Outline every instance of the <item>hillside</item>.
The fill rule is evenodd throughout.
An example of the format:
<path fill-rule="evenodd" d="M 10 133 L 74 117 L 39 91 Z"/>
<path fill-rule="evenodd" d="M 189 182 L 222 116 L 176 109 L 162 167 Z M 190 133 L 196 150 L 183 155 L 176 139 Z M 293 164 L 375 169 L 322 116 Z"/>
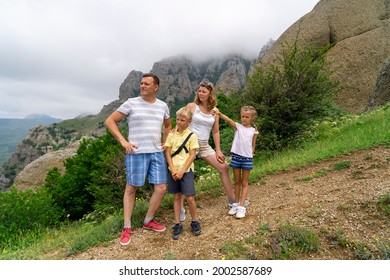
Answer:
<path fill-rule="evenodd" d="M 389 41 L 390 8 L 389 1 L 373 0 L 320 0 L 312 11 L 303 16 L 287 29 L 276 41 L 270 40 L 260 51 L 257 61 L 249 60 L 238 54 L 234 54 L 201 62 L 196 62 L 184 56 L 173 56 L 154 63 L 150 71 L 157 74 L 161 80 L 161 86 L 159 90 L 159 98 L 167 102 L 172 112 L 193 100 L 194 92 L 200 81 L 205 80 L 213 82 L 218 90 L 228 94 L 239 93 L 245 88 L 246 78 L 250 77 L 255 65 L 259 62 L 265 65 L 276 63 L 275 58 L 282 53 L 285 45 L 291 45 L 296 42 L 303 46 L 311 45 L 321 48 L 331 45 L 325 56 L 335 70 L 334 77 L 342 83 L 342 90 L 334 99 L 336 104 L 350 113 L 360 113 L 384 105 L 389 101 L 390 68 L 389 57 Z M 104 129 L 102 123 L 107 116 L 128 98 L 139 95 L 139 82 L 142 72 L 137 70 L 131 70 L 120 86 L 118 98 L 103 107 L 99 114 L 74 121 L 65 122 L 57 127 L 51 127 L 37 131 L 32 139 L 26 139 L 25 143 L 20 143 L 20 147 L 0 171 L 0 189 L 6 189 L 11 185 L 16 175 L 27 165 L 46 153 L 61 148 L 84 137 L 99 135 Z M 13 146 L 0 147 L 0 154 L 13 149 L 17 140 L 12 138 Z M 39 138 L 45 141 L 35 141 Z"/>
<path fill-rule="evenodd" d="M 209 260 L 219 260 L 223 258 L 248 259 L 270 259 L 270 247 L 275 245 L 272 236 L 281 225 L 289 224 L 307 229 L 313 232 L 319 239 L 319 250 L 306 254 L 298 255 L 297 259 L 320 260 L 343 260 L 363 258 L 370 253 L 377 256 L 379 244 L 390 246 L 390 220 L 377 206 L 378 198 L 390 192 L 390 150 L 387 146 L 370 150 L 362 150 L 294 169 L 266 176 L 259 182 L 250 185 L 249 195 L 251 203 L 247 210 L 247 217 L 241 221 L 226 215 L 228 209 L 225 196 L 217 198 L 197 196 L 198 214 L 203 230 L 200 236 L 192 236 L 189 231 L 189 216 L 184 223 L 184 233 L 179 240 L 172 240 L 170 229 L 173 219 L 173 211 L 161 211 L 159 220 L 167 226 L 167 231 L 163 233 L 148 232 L 142 229 L 135 229 L 129 246 L 119 246 L 118 238 L 78 254 L 69 256 L 65 259 L 80 260 L 146 260 L 150 259 Z M 43 257 L 48 259 L 65 257 L 66 248 L 61 252 L 52 253 Z M 335 169 L 335 165 L 349 161 L 351 165 L 339 170 Z"/>
<path fill-rule="evenodd" d="M 23 119 L 10 118 L 6 118 L 0 119 L 0 164 L 5 163 L 16 150 L 17 145 L 27 136 L 29 130 L 33 128 L 38 125 L 45 125 L 54 123 L 62 121 L 61 119 L 49 117 L 44 115 L 30 115 Z"/>
<path fill-rule="evenodd" d="M 260 59 L 262 64 L 272 64 L 279 63 L 274 59 L 282 53 L 286 45 L 293 45 L 295 41 L 302 46 L 313 46 L 319 49 L 331 45 L 326 54 L 326 58 L 330 62 L 331 68 L 335 70 L 334 78 L 340 81 L 344 87 L 334 99 L 336 104 L 350 113 L 357 114 L 383 105 L 389 102 L 390 94 L 389 90 L 390 78 L 389 72 L 390 42 L 389 30 L 390 24 L 390 1 L 376 0 L 320 0 L 311 12 L 304 15 L 287 29 L 283 33 Z"/>
<path fill-rule="evenodd" d="M 78 141 L 82 138 L 93 138 L 105 134 L 104 120 L 127 99 L 139 95 L 139 82 L 143 72 L 132 70 L 120 85 L 118 99 L 111 102 L 103 107 L 97 115 L 90 115 L 67 120 L 47 126 L 36 127 L 27 134 L 20 140 L 14 139 L 15 143 L 12 149 L 12 155 L 7 155 L 4 164 L 0 168 L 0 190 L 9 188 L 13 183 L 17 175 L 28 165 L 47 153 L 77 146 Z M 239 55 L 229 55 L 224 57 L 211 59 L 203 62 L 196 62 L 181 56 L 167 58 L 155 63 L 151 71 L 159 76 L 161 80 L 161 86 L 157 95 L 169 105 L 172 117 L 177 109 L 192 101 L 197 87 L 202 80 L 208 80 L 214 82 L 219 91 L 224 91 L 225 93 L 234 92 L 245 86 L 245 78 L 252 62 Z M 63 159 L 58 157 L 57 162 Z M 47 171 L 42 169 L 41 173 Z"/>

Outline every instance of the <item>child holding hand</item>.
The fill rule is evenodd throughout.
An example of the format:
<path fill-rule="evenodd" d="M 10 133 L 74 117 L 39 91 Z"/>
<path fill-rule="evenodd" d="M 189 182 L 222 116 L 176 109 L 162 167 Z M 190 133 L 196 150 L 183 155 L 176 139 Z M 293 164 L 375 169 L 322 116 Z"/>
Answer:
<path fill-rule="evenodd" d="M 241 124 L 234 121 L 222 113 L 216 108 L 213 110 L 216 115 L 220 116 L 220 118 L 227 122 L 234 128 L 235 132 L 231 150 L 232 158 L 230 165 L 233 170 L 235 189 L 235 199 L 236 203 L 234 203 L 228 214 L 233 215 L 237 218 L 244 218 L 246 213 L 246 208 L 244 207 L 244 203 L 247 197 L 248 193 L 249 178 L 250 172 L 253 168 L 253 157 L 255 149 L 255 145 L 258 132 L 256 128 L 252 124 L 257 114 L 255 108 L 251 106 L 243 106 L 240 111 L 241 117 Z"/>
<path fill-rule="evenodd" d="M 175 224 L 172 231 L 172 238 L 176 240 L 181 236 L 183 229 L 180 218 L 180 214 L 182 197 L 186 197 L 188 202 L 192 220 L 191 225 L 191 230 L 194 235 L 198 235 L 201 234 L 201 229 L 199 221 L 197 220 L 195 196 L 194 175 L 194 161 L 196 156 L 196 152 L 199 147 L 197 136 L 189 130 L 189 126 L 192 120 L 192 113 L 189 108 L 183 107 L 176 112 L 176 129 L 169 133 L 165 145 L 165 151 L 167 162 L 169 167 L 168 178 L 168 193 L 174 194 L 174 208 Z"/>

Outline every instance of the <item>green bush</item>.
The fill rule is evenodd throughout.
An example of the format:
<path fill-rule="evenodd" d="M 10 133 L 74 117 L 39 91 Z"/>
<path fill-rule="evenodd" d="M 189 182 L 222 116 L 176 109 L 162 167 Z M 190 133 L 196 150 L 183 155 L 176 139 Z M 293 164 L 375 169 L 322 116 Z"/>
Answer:
<path fill-rule="evenodd" d="M 94 170 L 91 170 L 90 177 L 91 175 L 91 181 L 87 189 L 94 197 L 95 201 L 94 205 L 94 209 L 99 210 L 104 210 L 108 207 L 114 206 L 116 208 L 122 205 L 123 199 L 123 195 L 126 183 L 125 164 L 124 165 L 125 151 L 118 143 L 112 143 L 112 145 L 107 146 L 105 151 L 100 155 L 98 163 L 96 165 Z"/>
<path fill-rule="evenodd" d="M 56 168 L 49 171 L 46 180 L 45 186 L 52 195 L 56 203 L 68 214 L 70 219 L 80 219 L 86 214 L 98 208 L 100 210 L 121 204 L 123 197 L 123 189 L 125 184 L 124 155 L 123 149 L 110 133 L 107 134 L 94 140 L 85 140 L 81 143 L 76 156 L 67 159 L 64 164 L 67 170 L 62 176 Z"/>
<path fill-rule="evenodd" d="M 34 191 L 30 190 L 22 191 L 17 190 L 15 187 L 11 187 L 10 192 L 0 192 L 0 205 L 1 209 L 0 214 L 0 248 L 2 247 L 11 240 L 19 238 L 29 231 L 34 230 L 38 230 L 50 226 L 58 225 L 64 214 L 55 204 L 53 199 L 44 188 L 38 188 Z"/>
<path fill-rule="evenodd" d="M 218 103 L 218 109 L 227 116 L 233 120 L 240 123 L 240 115 L 241 101 L 238 93 L 233 93 L 228 96 L 221 92 L 217 95 Z M 230 154 L 230 152 L 234 136 L 234 129 L 225 121 L 220 119 L 219 123 L 220 135 L 220 141 L 221 151 L 226 155 Z M 209 139 L 213 140 L 212 137 Z"/>
<path fill-rule="evenodd" d="M 253 74 L 247 78 L 247 86 L 241 97 L 246 103 L 255 107 L 258 114 L 257 123 L 259 131 L 258 145 L 263 149 L 279 150 L 292 145 L 297 138 L 310 127 L 313 121 L 322 119 L 326 116 L 338 114 L 339 110 L 332 104 L 333 96 L 340 90 L 339 83 L 331 78 L 332 72 L 325 58 L 325 54 L 330 46 L 320 49 L 309 47 L 301 49 L 296 43 L 291 46 L 287 45 L 273 64 L 264 66 L 261 62 L 255 66 Z"/>
<path fill-rule="evenodd" d="M 48 191 L 52 196 L 57 204 L 66 212 L 68 218 L 73 220 L 82 218 L 83 215 L 93 210 L 92 206 L 94 202 L 93 196 L 87 191 L 89 169 L 85 166 L 79 166 L 73 165 L 73 161 L 78 161 L 73 159 L 69 159 L 66 161 L 70 169 L 62 176 L 56 168 L 50 170 L 47 176 L 45 186 Z"/>

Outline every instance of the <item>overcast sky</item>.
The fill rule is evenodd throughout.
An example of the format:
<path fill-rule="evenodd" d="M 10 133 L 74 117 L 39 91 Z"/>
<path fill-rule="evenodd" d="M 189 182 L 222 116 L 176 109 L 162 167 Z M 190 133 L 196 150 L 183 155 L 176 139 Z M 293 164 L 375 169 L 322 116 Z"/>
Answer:
<path fill-rule="evenodd" d="M 170 56 L 185 55 L 195 58 L 204 58 L 214 55 L 222 55 L 230 53 L 240 53 L 249 58 L 255 58 L 264 44 L 271 39 L 276 40 L 287 28 L 301 17 L 312 10 L 319 0 L 187 0 L 0 0 L 0 118 L 22 118 L 31 113 L 45 114 L 64 119 L 73 118 L 81 113 L 98 113 L 103 106 L 118 98 L 119 87 L 131 70 L 146 72 L 150 71 L 154 63 Z"/>

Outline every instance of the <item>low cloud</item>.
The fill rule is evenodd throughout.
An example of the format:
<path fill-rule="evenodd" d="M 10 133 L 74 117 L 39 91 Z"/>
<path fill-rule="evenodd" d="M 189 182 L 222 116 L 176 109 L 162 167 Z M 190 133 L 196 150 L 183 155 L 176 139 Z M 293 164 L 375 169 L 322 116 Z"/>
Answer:
<path fill-rule="evenodd" d="M 31 113 L 42 113 L 61 118 L 71 118 L 83 112 L 97 113 L 103 106 L 118 98 L 119 86 L 131 70 L 150 71 L 155 62 L 167 57 L 178 55 L 187 55 L 197 59 L 234 52 L 243 54 L 249 58 L 255 58 L 264 44 L 271 38 L 276 40 L 284 30 L 303 15 L 311 10 L 318 1 L 314 0 L 306 0 L 297 2 L 277 0 L 207 1 L 152 0 L 148 1 L 104 0 L 99 1 L 53 0 L 14 0 L 0 2 L 0 34 L 2 41 L 0 48 L 0 117 L 23 117 Z"/>

